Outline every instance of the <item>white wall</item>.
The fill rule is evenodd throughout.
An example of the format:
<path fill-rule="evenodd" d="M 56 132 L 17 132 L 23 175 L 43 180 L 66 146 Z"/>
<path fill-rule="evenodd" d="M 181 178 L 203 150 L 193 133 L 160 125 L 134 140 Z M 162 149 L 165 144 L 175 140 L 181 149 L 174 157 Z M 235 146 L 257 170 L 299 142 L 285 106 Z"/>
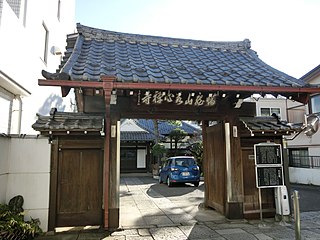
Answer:
<path fill-rule="evenodd" d="M 320 156 L 320 131 L 318 131 L 313 135 L 311 137 L 307 137 L 302 131 L 299 135 L 292 140 L 287 140 L 287 146 L 289 149 L 296 148 L 308 148 L 309 154 L 309 156 Z M 293 134 L 292 136 L 288 137 L 288 139 L 293 138 Z"/>
<path fill-rule="evenodd" d="M 6 202 L 6 196 L 8 177 L 9 168 L 8 159 L 8 152 L 10 140 L 10 138 L 6 137 L 1 137 L 0 135 L 0 203 L 2 203 L 2 204 Z"/>
<path fill-rule="evenodd" d="M 2 166 L 4 165 L 3 169 L 7 169 L 0 179 L 1 202 L 8 203 L 11 198 L 17 195 L 22 195 L 24 198 L 24 203 L 23 207 L 26 213 L 25 218 L 26 220 L 30 220 L 30 216 L 33 218 L 39 218 L 41 222 L 41 227 L 43 231 L 47 231 L 48 218 L 49 198 L 50 158 L 51 145 L 48 142 L 48 138 L 35 138 L 37 137 L 19 138 L 12 137 L 6 139 L 0 138 L 0 145 L 1 153 L 0 168 L 2 173 Z M 6 155 L 7 161 L 1 156 Z"/>
<path fill-rule="evenodd" d="M 57 46 L 63 52 L 65 51 L 66 41 L 66 35 L 75 32 L 75 0 L 61 0 L 61 16 L 60 20 L 57 18 L 58 0 L 29 0 L 27 6 L 26 24 L 23 23 L 23 14 L 24 10 L 21 11 L 20 18 L 16 16 L 7 2 L 3 0 L 3 5 L 0 28 L 0 50 L 1 54 L 0 63 L 0 70 L 21 86 L 32 94 L 28 96 L 23 96 L 22 101 L 22 124 L 20 133 L 27 134 L 33 134 L 37 133 L 31 127 L 36 118 L 36 112 L 45 115 L 49 113 L 51 107 L 57 107 L 61 110 L 70 110 L 70 98 L 61 99 L 61 91 L 59 87 L 42 87 L 38 86 L 38 79 L 43 79 L 40 71 L 45 70 L 51 72 L 55 72 L 59 65 L 61 56 L 51 54 L 50 50 L 53 46 Z M 43 23 L 49 32 L 48 51 L 48 58 L 47 62 L 43 62 L 43 55 L 42 46 L 44 41 L 43 28 Z M 13 127 L 11 133 L 18 133 L 18 114 L 14 114 L 12 119 L 13 123 Z M 17 98 L 14 103 L 13 113 L 18 113 L 19 106 Z M 0 78 L 0 87 L 5 80 Z"/>
<path fill-rule="evenodd" d="M 251 98 L 247 101 L 255 102 L 256 104 L 256 115 L 259 116 L 261 115 L 260 110 L 262 108 L 280 108 L 280 116 L 281 120 L 286 121 L 293 123 L 302 123 L 304 119 L 304 114 L 306 110 L 306 106 L 303 106 L 303 104 L 289 99 L 281 98 L 267 97 L 269 98 L 256 98 L 257 100 L 253 99 L 255 98 Z"/>
<path fill-rule="evenodd" d="M 308 82 L 311 84 L 319 84 L 320 82 L 320 73 L 318 73 L 318 76 L 317 76 L 313 79 Z"/>
<path fill-rule="evenodd" d="M 298 168 L 289 167 L 289 174 L 290 182 L 293 183 L 306 184 L 319 185 L 320 187 L 320 178 L 319 169 Z"/>

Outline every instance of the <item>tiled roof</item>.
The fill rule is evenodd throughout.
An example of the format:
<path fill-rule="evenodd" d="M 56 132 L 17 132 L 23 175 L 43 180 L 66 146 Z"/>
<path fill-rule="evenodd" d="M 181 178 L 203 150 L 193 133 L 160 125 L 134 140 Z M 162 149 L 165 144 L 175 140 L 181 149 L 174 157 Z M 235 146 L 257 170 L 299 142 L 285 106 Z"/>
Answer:
<path fill-rule="evenodd" d="M 67 39 L 67 47 L 65 56 L 58 71 L 61 74 L 67 74 L 73 80 L 100 81 L 100 76 L 116 76 L 116 81 L 125 82 L 131 82 L 188 84 L 221 85 L 264 86 L 289 87 L 301 87 L 307 85 L 304 81 L 292 77 L 273 68 L 260 60 L 256 52 L 250 49 L 250 40 L 235 42 L 219 42 L 192 40 L 121 33 L 93 28 L 77 24 L 78 34 L 69 35 Z M 53 76 L 44 76 L 49 79 Z"/>
<path fill-rule="evenodd" d="M 129 131 L 131 132 L 121 131 L 120 133 L 121 135 L 120 140 L 123 141 L 154 141 L 155 139 L 155 135 L 153 133 L 145 132 L 135 132 Z M 159 136 L 162 138 L 163 138 L 163 136 Z"/>
<path fill-rule="evenodd" d="M 41 131 L 51 131 L 57 132 L 65 131 L 63 132 L 70 131 L 78 131 L 97 132 L 104 131 L 104 119 L 103 115 L 86 114 L 82 113 L 59 112 L 54 108 L 50 111 L 50 116 L 46 116 L 38 115 L 38 119 L 36 121 L 32 126 L 34 130 Z"/>
<path fill-rule="evenodd" d="M 138 126 L 145 130 L 146 131 L 125 131 L 121 129 L 121 141 L 153 141 L 155 140 L 154 129 L 153 120 L 148 119 L 133 119 L 133 120 L 136 124 Z M 176 126 L 171 124 L 167 121 L 159 121 L 158 119 L 158 125 L 160 137 L 161 139 L 165 138 L 165 135 L 167 135 L 174 129 L 178 127 L 188 133 L 188 134 L 201 133 L 201 130 L 183 121 L 181 126 Z"/>
<path fill-rule="evenodd" d="M 173 130 L 177 128 L 178 128 L 185 131 L 187 133 L 191 135 L 197 133 L 201 133 L 201 132 L 200 128 L 197 128 L 189 124 L 184 121 L 181 121 L 181 126 L 178 126 L 174 125 L 167 121 L 163 120 L 158 121 L 158 125 L 159 133 L 162 135 L 167 135 Z M 152 132 L 154 131 L 154 127 L 153 120 L 147 119 L 137 119 L 136 121 L 138 125 L 147 130 L 150 132 Z"/>
<path fill-rule="evenodd" d="M 301 125 L 297 124 L 290 124 L 284 121 L 281 121 L 276 118 L 272 116 L 270 117 L 252 117 L 240 118 L 240 120 L 244 125 L 244 127 L 252 133 L 267 133 L 290 134 L 293 132 L 297 132 L 301 131 Z"/>

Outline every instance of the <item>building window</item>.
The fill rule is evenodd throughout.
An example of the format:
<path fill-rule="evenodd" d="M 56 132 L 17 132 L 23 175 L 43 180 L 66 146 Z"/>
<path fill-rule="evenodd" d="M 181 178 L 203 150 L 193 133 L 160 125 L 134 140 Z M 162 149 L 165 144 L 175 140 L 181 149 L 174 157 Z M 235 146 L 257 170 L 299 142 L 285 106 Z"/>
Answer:
<path fill-rule="evenodd" d="M 60 21 L 60 20 L 61 14 L 60 16 L 61 12 L 61 0 L 58 0 L 58 4 L 57 15 L 58 20 Z"/>
<path fill-rule="evenodd" d="M 42 39 L 41 43 L 42 41 L 41 54 L 41 59 L 46 63 L 47 63 L 48 49 L 49 33 L 49 32 L 45 24 L 43 22 L 42 27 Z"/>
<path fill-rule="evenodd" d="M 320 95 L 315 95 L 311 97 L 311 113 L 319 113 L 320 111 Z"/>
<path fill-rule="evenodd" d="M 303 148 L 301 149 L 289 149 L 289 166 L 292 167 L 306 167 L 308 168 L 310 166 L 308 150 L 307 148 Z"/>
<path fill-rule="evenodd" d="M 278 116 L 280 116 L 280 108 L 261 108 L 260 111 L 261 116 L 270 116 L 274 113 Z"/>
<path fill-rule="evenodd" d="M 20 17 L 21 1 L 22 0 L 6 0 L 9 5 L 18 18 Z"/>

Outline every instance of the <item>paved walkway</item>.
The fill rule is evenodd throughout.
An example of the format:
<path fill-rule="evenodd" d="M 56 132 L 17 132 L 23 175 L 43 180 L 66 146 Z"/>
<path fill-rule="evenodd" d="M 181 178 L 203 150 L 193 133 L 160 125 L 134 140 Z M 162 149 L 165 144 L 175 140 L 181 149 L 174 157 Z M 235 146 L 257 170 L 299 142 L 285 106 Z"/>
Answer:
<path fill-rule="evenodd" d="M 38 239 L 61 239 L 66 240 L 81 239 L 94 240 L 92 239 L 129 240 L 156 240 L 191 239 L 189 240 L 208 239 L 248 240 L 255 239 L 263 240 L 276 239 L 283 239 L 291 240 L 295 239 L 295 228 L 294 223 L 281 224 L 271 219 L 266 219 L 262 222 L 257 220 L 251 221 L 241 220 L 235 221 L 231 221 L 213 210 L 201 208 L 197 205 L 193 206 L 178 203 L 164 197 L 152 188 L 154 181 L 147 182 L 142 182 L 140 177 L 122 177 L 120 188 L 120 221 L 121 225 L 119 230 L 112 233 L 108 233 L 99 231 L 88 232 L 84 231 L 72 232 L 50 236 L 45 236 Z M 301 214 L 301 239 L 320 239 L 320 212 L 310 212 Z"/>

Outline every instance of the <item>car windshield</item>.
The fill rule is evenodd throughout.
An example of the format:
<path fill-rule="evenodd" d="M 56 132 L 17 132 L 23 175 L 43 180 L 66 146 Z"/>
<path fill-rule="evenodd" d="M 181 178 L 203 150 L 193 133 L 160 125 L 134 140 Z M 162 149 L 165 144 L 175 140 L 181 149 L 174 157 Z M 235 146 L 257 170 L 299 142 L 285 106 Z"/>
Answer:
<path fill-rule="evenodd" d="M 195 165 L 195 161 L 191 158 L 178 158 L 180 159 L 175 159 L 175 165 L 180 166 L 188 166 Z"/>

